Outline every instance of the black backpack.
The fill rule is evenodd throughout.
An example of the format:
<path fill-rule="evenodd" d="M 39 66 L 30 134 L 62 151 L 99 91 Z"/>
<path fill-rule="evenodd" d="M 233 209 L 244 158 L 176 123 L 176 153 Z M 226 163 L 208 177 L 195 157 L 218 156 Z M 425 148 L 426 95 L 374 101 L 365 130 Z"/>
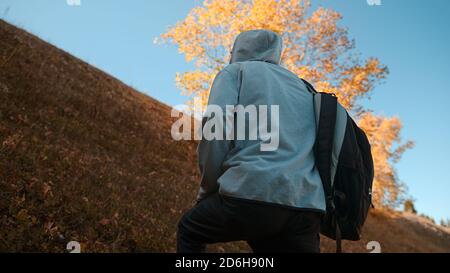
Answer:
<path fill-rule="evenodd" d="M 362 227 L 367 217 L 369 210 L 372 206 L 372 186 L 374 175 L 374 169 L 371 148 L 367 136 L 356 124 L 344 108 L 339 104 L 335 95 L 317 92 L 311 84 L 303 80 L 309 91 L 314 94 L 314 102 L 316 115 L 317 135 L 314 149 L 316 165 L 321 177 L 326 198 L 327 212 L 321 223 L 321 233 L 327 237 L 336 240 L 338 253 L 342 251 L 341 240 L 349 240 L 356 241 L 360 240 Z"/>

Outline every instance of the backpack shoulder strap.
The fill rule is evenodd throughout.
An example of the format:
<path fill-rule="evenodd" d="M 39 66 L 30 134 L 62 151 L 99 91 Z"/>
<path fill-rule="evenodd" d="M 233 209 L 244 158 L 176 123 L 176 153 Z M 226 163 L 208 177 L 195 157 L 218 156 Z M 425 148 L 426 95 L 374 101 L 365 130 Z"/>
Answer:
<path fill-rule="evenodd" d="M 310 92 L 314 95 L 314 102 L 313 100 L 316 116 L 317 130 L 316 141 L 314 147 L 316 166 L 319 172 L 322 182 L 326 199 L 327 213 L 331 213 L 335 228 L 336 250 L 337 254 L 342 252 L 341 239 L 341 232 L 339 224 L 338 214 L 335 207 L 334 200 L 334 195 L 332 187 L 332 157 L 338 107 L 337 97 L 332 94 L 317 92 L 311 84 L 305 80 L 302 79 L 308 90 Z"/>
<path fill-rule="evenodd" d="M 334 133 L 336 125 L 337 101 L 336 97 L 332 95 L 323 93 L 320 93 L 315 96 L 320 96 L 320 110 L 317 112 L 320 113 L 317 132 L 316 140 L 314 148 L 315 149 L 316 165 L 320 174 L 325 192 L 327 204 L 327 209 L 334 209 L 334 203 L 332 190 L 331 173 L 332 156 L 334 137 Z"/>
<path fill-rule="evenodd" d="M 326 199 L 327 213 L 330 213 L 334 223 L 335 228 L 336 250 L 337 254 L 342 252 L 341 239 L 341 232 L 339 224 L 339 216 L 334 203 L 334 195 L 332 187 L 332 158 L 334 138 L 337 114 L 337 99 L 334 95 L 325 93 L 319 93 L 314 96 L 320 96 L 320 111 L 315 111 L 320 113 L 317 134 L 314 149 L 316 163 L 322 182 Z"/>
<path fill-rule="evenodd" d="M 332 188 L 331 177 L 332 177 L 331 172 L 332 156 L 334 137 L 334 133 L 336 125 L 337 107 L 337 99 L 333 94 L 317 92 L 313 86 L 308 81 L 301 79 L 305 85 L 308 91 L 314 95 L 314 106 L 316 115 L 317 131 L 316 139 L 314 149 L 316 164 L 321 177 L 327 202 L 327 209 L 334 209 Z"/>
<path fill-rule="evenodd" d="M 302 81 L 306 86 L 308 91 L 313 94 L 317 94 L 320 92 L 317 92 L 313 86 L 307 81 L 303 79 L 301 79 Z"/>

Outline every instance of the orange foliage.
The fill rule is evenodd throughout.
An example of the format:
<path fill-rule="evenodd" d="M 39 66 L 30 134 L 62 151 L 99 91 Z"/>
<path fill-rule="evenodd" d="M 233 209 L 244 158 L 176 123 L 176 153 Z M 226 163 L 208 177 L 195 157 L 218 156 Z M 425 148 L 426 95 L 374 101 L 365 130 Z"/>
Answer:
<path fill-rule="evenodd" d="M 413 143 L 409 141 L 402 144 L 400 142 L 400 133 L 402 126 L 401 122 L 397 117 L 387 118 L 380 116 L 375 116 L 369 112 L 362 115 L 359 121 L 359 126 L 366 132 L 372 146 L 372 152 L 374 160 L 375 170 L 375 177 L 373 193 L 374 203 L 382 206 L 397 207 L 400 203 L 404 201 L 402 198 L 406 187 L 398 180 L 393 163 L 399 160 L 405 150 L 413 147 Z"/>

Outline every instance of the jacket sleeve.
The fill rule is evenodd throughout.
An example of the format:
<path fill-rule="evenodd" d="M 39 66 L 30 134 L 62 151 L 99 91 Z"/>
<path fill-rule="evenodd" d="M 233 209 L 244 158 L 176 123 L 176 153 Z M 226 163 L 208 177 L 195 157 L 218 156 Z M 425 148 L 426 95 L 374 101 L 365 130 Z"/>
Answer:
<path fill-rule="evenodd" d="M 224 125 L 223 130 L 222 139 L 217 139 L 205 138 L 205 125 L 211 122 L 215 117 L 221 125 L 226 124 L 227 120 L 226 111 L 227 106 L 234 106 L 238 104 L 239 90 L 240 86 L 238 73 L 234 73 L 224 68 L 215 78 L 211 89 L 207 109 L 202 120 L 202 129 L 203 133 L 197 149 L 201 179 L 199 192 L 197 196 L 197 202 L 218 191 L 219 187 L 218 180 L 223 173 L 222 165 L 232 145 L 233 140 L 226 140 L 226 129 Z M 216 117 L 219 109 L 221 109 L 221 115 Z"/>

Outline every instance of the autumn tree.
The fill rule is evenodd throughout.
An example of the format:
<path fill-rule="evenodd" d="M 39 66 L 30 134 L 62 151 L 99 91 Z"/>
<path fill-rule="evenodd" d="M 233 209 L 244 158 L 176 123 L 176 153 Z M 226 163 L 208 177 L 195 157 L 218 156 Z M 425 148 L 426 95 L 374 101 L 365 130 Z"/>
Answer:
<path fill-rule="evenodd" d="M 414 200 L 412 199 L 407 199 L 406 201 L 405 199 L 404 206 L 404 211 L 407 212 L 415 214 L 417 214 L 417 211 L 414 204 Z"/>
<path fill-rule="evenodd" d="M 309 0 L 205 0 L 203 5 L 193 8 L 186 17 L 160 36 L 160 41 L 175 44 L 188 62 L 194 62 L 196 69 L 176 74 L 176 83 L 183 94 L 188 96 L 192 107 L 194 100 L 205 106 L 207 102 L 210 88 L 215 75 L 229 63 L 230 53 L 235 37 L 241 32 L 253 29 L 269 29 L 279 34 L 283 39 L 284 50 L 282 57 L 282 65 L 299 76 L 313 83 L 318 90 L 337 94 L 341 104 L 351 111 L 363 129 L 368 133 L 373 149 L 375 164 L 375 174 L 374 199 L 376 205 L 396 207 L 402 199 L 402 186 L 398 179 L 393 165 L 412 143 L 400 144 L 401 121 L 397 118 L 387 118 L 375 115 L 357 103 L 360 99 L 370 94 L 376 84 L 387 76 L 389 70 L 375 57 L 363 61 L 358 58 L 354 42 L 349 38 L 347 29 L 339 25 L 342 15 L 332 9 L 321 8 L 313 11 Z"/>
<path fill-rule="evenodd" d="M 441 219 L 440 224 L 442 226 L 448 228 L 450 228 L 450 219 L 445 219 L 447 220 Z"/>

